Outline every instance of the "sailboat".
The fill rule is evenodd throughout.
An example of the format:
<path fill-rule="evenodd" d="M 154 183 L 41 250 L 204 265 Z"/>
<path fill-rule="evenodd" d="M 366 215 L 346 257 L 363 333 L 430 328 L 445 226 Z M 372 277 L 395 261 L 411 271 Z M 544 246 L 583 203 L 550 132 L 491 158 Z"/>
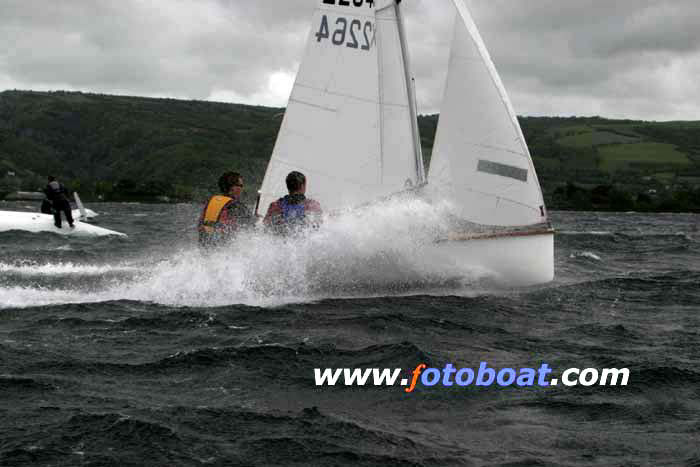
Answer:
<path fill-rule="evenodd" d="M 483 271 L 502 285 L 523 286 L 545 283 L 554 279 L 553 233 L 534 166 L 510 100 L 464 0 L 452 0 L 456 13 L 447 79 L 430 167 L 426 176 L 418 131 L 415 91 L 400 0 L 319 0 L 313 18 L 309 39 L 259 195 L 258 206 L 264 207 L 285 193 L 284 177 L 292 170 L 302 171 L 309 179 L 309 196 L 320 201 L 327 212 L 355 207 L 409 191 L 433 200 L 446 200 L 452 207 L 449 231 L 426 247 L 440 260 L 472 266 Z"/>

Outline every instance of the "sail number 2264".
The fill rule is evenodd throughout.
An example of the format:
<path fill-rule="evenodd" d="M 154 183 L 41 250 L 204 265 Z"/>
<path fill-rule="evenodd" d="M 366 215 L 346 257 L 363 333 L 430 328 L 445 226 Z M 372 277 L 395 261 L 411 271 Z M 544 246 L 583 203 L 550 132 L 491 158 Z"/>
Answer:
<path fill-rule="evenodd" d="M 323 4 L 335 5 L 336 3 L 341 6 L 351 6 L 351 4 L 356 7 L 361 7 L 365 4 L 368 4 L 371 9 L 374 5 L 374 0 L 336 0 L 323 0 Z"/>
<path fill-rule="evenodd" d="M 373 30 L 373 24 L 369 21 L 363 22 L 356 19 L 350 21 L 346 18 L 342 17 L 338 17 L 335 22 L 335 29 L 331 32 L 327 15 L 322 15 L 321 24 L 319 30 L 316 34 L 317 42 L 320 42 L 325 39 L 330 39 L 333 45 L 340 46 L 344 45 L 350 48 L 359 49 L 369 51 L 371 47 L 371 38 Z"/>

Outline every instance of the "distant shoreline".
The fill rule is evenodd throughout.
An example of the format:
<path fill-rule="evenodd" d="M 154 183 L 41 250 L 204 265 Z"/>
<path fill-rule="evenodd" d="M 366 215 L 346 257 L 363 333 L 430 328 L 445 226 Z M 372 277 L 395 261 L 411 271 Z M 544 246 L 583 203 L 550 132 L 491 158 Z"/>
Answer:
<path fill-rule="evenodd" d="M 562 208 L 556 207 L 554 208 L 548 208 L 548 212 L 568 212 L 591 213 L 631 214 L 700 214 L 700 210 L 621 210 L 616 210 L 608 208 L 586 209 Z M 113 201 L 82 200 L 87 204 L 91 205 L 112 204 L 133 204 L 156 205 L 161 205 L 165 206 L 182 204 L 196 206 L 203 204 L 204 200 L 199 201 L 189 200 L 175 200 L 168 202 L 145 200 Z M 1 204 L 23 203 L 38 203 L 37 200 L 3 200 L 0 200 Z M 254 202 L 248 202 L 247 205 L 254 206 Z M 39 206 L 37 205 L 37 212 Z"/>
<path fill-rule="evenodd" d="M 0 194 L 19 191 L 33 191 L 45 185 L 46 175 L 55 175 L 71 190 L 78 191 L 85 202 L 103 201 L 160 203 L 165 196 L 170 203 L 202 200 L 217 190 L 217 180 L 221 173 L 233 170 L 243 174 L 247 188 L 260 186 L 276 141 L 284 109 L 200 101 L 133 97 L 72 92 L 0 91 Z M 555 210 L 619 212 L 700 212 L 700 121 L 658 122 L 608 119 L 600 117 L 519 117 L 547 208 Z M 420 115 L 418 121 L 425 164 L 429 167 L 440 115 Z"/>

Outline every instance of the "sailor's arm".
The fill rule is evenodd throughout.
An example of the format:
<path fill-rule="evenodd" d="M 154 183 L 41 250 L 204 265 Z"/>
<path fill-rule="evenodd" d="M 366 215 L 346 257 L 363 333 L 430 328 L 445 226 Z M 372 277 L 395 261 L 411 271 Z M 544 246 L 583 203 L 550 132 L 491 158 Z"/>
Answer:
<path fill-rule="evenodd" d="M 320 203 L 314 200 L 308 200 L 306 208 L 306 214 L 311 224 L 318 227 L 322 222 L 322 218 L 323 212 Z"/>
<path fill-rule="evenodd" d="M 276 201 L 271 203 L 263 220 L 263 225 L 271 225 L 275 223 L 279 218 L 282 214 L 281 209 L 279 205 Z"/>
<path fill-rule="evenodd" d="M 321 215 L 322 215 L 322 210 L 321 206 L 319 202 L 315 200 L 309 200 L 308 206 L 307 207 L 308 211 L 314 214 Z"/>

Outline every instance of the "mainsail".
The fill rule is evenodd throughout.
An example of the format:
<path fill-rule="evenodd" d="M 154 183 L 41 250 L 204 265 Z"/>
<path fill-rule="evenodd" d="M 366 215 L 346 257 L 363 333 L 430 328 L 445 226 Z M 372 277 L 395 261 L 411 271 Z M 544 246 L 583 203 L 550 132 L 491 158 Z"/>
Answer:
<path fill-rule="evenodd" d="M 447 80 L 432 157 L 428 180 L 430 185 L 453 201 L 461 218 L 479 224 L 498 226 L 524 226 L 548 222 L 540 187 L 530 154 L 514 111 L 504 87 L 474 22 L 463 0 L 454 0 L 457 12 Z"/>
<path fill-rule="evenodd" d="M 319 201 L 325 210 L 330 211 L 373 201 L 422 183 L 422 162 L 418 163 L 420 152 L 415 143 L 415 121 L 411 106 L 411 83 L 407 81 L 405 50 L 402 45 L 397 2 L 393 0 L 319 0 L 305 52 L 260 192 L 259 211 L 263 215 L 270 202 L 286 194 L 285 177 L 291 170 L 301 171 L 308 177 L 307 195 Z"/>

